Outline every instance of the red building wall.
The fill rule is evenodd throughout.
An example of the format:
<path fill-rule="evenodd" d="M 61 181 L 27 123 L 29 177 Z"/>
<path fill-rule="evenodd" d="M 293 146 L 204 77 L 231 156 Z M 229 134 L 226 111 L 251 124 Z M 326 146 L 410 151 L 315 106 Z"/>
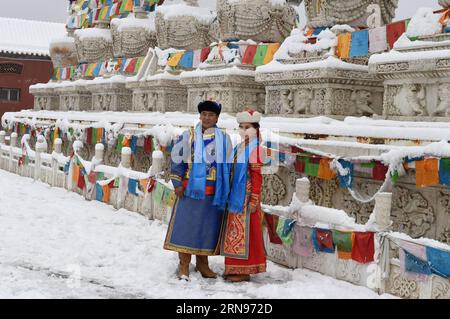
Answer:
<path fill-rule="evenodd" d="M 5 112 L 18 111 L 24 109 L 29 109 L 33 108 L 34 102 L 34 97 L 29 92 L 29 86 L 38 83 L 47 83 L 53 75 L 53 67 L 50 58 L 40 57 L 41 58 L 22 56 L 2 56 L 0 53 L 0 88 L 7 88 L 20 89 L 20 101 L 4 101 L 0 100 L 0 118 Z M 3 63 L 14 63 L 22 66 L 20 74 L 8 72 L 3 72 L 1 67 Z"/>

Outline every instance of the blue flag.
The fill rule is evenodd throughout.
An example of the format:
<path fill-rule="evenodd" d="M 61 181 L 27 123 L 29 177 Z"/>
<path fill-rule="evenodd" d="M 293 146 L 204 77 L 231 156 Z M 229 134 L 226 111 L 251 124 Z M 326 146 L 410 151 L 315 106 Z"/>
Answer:
<path fill-rule="evenodd" d="M 346 175 L 341 175 L 341 173 L 338 169 L 338 177 L 341 189 L 342 188 L 352 188 L 353 184 L 353 178 L 354 164 L 348 161 L 341 159 L 340 158 L 339 162 L 345 170 L 346 168 L 348 172 Z"/>
<path fill-rule="evenodd" d="M 193 66 L 193 51 L 185 51 L 181 59 L 180 60 L 178 65 L 185 68 L 192 68 Z"/>
<path fill-rule="evenodd" d="M 368 56 L 369 52 L 369 33 L 367 29 L 362 31 L 352 32 L 351 35 L 351 40 L 350 57 L 361 57 Z"/>
<path fill-rule="evenodd" d="M 138 194 L 137 192 L 138 182 L 137 180 L 129 178 L 128 183 L 128 191 L 129 193 L 137 196 Z"/>
<path fill-rule="evenodd" d="M 95 188 L 96 186 L 96 200 L 102 202 L 103 200 L 103 190 L 101 185 L 97 183 L 96 182 Z"/>
<path fill-rule="evenodd" d="M 431 268 L 432 273 L 433 273 L 445 278 L 450 278 L 450 251 L 446 251 L 430 247 L 427 247 L 426 251 L 428 262 Z"/>

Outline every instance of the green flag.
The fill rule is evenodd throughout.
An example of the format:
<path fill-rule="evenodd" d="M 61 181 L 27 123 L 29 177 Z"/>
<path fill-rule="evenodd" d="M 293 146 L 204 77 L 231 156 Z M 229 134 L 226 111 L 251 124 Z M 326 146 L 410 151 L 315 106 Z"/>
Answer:
<path fill-rule="evenodd" d="M 253 65 L 258 66 L 264 65 L 264 59 L 266 55 L 268 47 L 267 43 L 262 45 L 258 45 L 256 53 L 253 60 Z"/>

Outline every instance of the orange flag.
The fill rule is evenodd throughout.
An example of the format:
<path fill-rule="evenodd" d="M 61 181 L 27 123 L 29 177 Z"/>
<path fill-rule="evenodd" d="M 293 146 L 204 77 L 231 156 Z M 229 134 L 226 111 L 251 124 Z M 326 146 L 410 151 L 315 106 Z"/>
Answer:
<path fill-rule="evenodd" d="M 416 184 L 417 188 L 422 188 L 437 185 L 439 184 L 439 160 L 434 158 L 429 158 L 431 159 L 427 159 L 415 162 L 416 170 Z"/>
<path fill-rule="evenodd" d="M 102 187 L 103 191 L 103 202 L 105 203 L 109 203 L 110 199 L 110 190 L 109 185 L 106 185 Z"/>
<path fill-rule="evenodd" d="M 351 41 L 351 33 L 343 33 L 338 36 L 338 42 L 336 51 L 336 55 L 341 59 L 349 57 Z"/>
<path fill-rule="evenodd" d="M 75 164 L 73 164 L 73 173 L 72 178 L 73 182 L 78 183 L 79 178 L 80 174 L 80 168 Z"/>
<path fill-rule="evenodd" d="M 330 167 L 330 163 L 332 160 L 333 159 L 326 158 L 322 158 L 319 164 L 318 177 L 322 179 L 329 180 L 336 178 L 336 174 Z"/>

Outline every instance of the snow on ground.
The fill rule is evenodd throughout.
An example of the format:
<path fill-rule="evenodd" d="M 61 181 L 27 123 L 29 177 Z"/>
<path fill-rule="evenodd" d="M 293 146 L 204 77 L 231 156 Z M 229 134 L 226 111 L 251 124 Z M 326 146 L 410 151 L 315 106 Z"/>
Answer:
<path fill-rule="evenodd" d="M 222 278 L 216 280 L 204 279 L 197 273 L 192 274 L 190 284 L 176 280 L 177 254 L 162 249 L 167 226 L 157 221 L 151 221 L 140 215 L 124 210 L 116 211 L 112 207 L 99 202 L 89 202 L 76 194 L 0 170 L 0 279 L 0 298 L 215 298 L 390 298 L 389 294 L 380 296 L 370 290 L 305 270 L 290 270 L 269 262 L 267 273 L 255 276 L 252 283 L 232 284 L 224 282 Z M 223 257 L 210 258 L 213 270 L 222 273 L 223 268 Z"/>

